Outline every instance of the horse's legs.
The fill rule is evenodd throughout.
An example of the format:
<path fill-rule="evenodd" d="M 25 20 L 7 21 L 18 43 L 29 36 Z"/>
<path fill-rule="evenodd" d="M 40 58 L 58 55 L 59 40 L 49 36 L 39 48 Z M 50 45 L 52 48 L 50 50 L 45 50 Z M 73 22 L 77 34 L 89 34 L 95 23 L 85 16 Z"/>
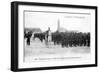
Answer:
<path fill-rule="evenodd" d="M 51 36 L 49 36 L 48 39 L 48 45 L 50 49 L 51 46 Z"/>
<path fill-rule="evenodd" d="M 49 47 L 48 40 L 46 38 L 45 42 L 47 49 Z"/>

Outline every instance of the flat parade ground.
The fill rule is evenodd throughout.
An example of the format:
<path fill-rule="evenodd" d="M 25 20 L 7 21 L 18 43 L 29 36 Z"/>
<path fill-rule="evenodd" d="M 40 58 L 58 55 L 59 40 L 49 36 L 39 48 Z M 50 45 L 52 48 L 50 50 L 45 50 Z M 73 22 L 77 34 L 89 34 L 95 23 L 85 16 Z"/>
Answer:
<path fill-rule="evenodd" d="M 54 44 L 52 41 L 51 44 L 50 43 L 49 48 L 46 46 L 44 41 L 42 42 L 38 39 L 34 39 L 36 40 L 32 40 L 30 44 L 30 46 L 26 45 L 26 41 L 25 39 L 24 48 L 24 60 L 25 62 L 40 61 L 56 60 L 60 60 L 64 59 L 62 60 L 66 59 L 64 60 L 69 59 L 77 59 L 75 58 L 89 59 L 90 58 L 91 50 L 90 52 L 90 47 L 85 47 L 87 46 L 83 47 L 85 46 L 78 47 L 80 46 L 76 47 L 66 47 L 62 48 L 61 45 L 54 45 Z"/>

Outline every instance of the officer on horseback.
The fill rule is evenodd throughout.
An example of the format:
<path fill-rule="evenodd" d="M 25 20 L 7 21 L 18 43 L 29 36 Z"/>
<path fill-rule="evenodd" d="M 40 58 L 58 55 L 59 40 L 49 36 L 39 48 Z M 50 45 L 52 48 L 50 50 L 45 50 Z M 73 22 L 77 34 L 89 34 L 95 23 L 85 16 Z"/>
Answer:
<path fill-rule="evenodd" d="M 45 38 L 45 42 L 47 47 L 50 47 L 51 40 L 52 40 L 50 27 L 49 26 L 47 32 L 46 30 Z"/>

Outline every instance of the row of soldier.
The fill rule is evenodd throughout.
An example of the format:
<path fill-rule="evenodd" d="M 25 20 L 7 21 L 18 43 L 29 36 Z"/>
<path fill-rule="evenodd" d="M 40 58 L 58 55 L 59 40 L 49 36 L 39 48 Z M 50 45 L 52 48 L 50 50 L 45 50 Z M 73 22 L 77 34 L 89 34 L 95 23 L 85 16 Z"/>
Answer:
<path fill-rule="evenodd" d="M 83 33 L 79 32 L 81 33 L 69 32 L 70 33 L 66 32 L 62 33 L 57 32 L 59 33 L 56 32 L 52 34 L 52 40 L 56 46 L 56 44 L 61 44 L 63 48 L 64 47 L 70 47 L 83 46 L 88 46 L 89 48 L 90 44 L 90 33 Z"/>

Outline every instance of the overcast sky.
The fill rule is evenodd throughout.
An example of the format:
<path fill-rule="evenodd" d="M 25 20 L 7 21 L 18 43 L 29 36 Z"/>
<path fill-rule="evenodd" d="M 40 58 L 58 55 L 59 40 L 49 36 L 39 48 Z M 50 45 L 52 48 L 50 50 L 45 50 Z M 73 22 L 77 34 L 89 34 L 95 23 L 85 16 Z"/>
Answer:
<path fill-rule="evenodd" d="M 66 28 L 64 29 L 71 31 L 69 30 L 73 30 L 81 32 L 90 32 L 90 28 L 91 22 L 90 24 L 91 21 L 90 16 L 92 15 L 82 14 L 75 14 L 61 13 L 48 13 L 44 12 L 46 13 L 42 12 L 27 12 L 23 13 L 25 14 L 25 27 L 28 28 L 39 28 L 43 31 L 45 31 L 49 28 L 47 27 L 50 27 L 52 32 L 56 31 L 57 29 L 58 21 L 59 19 L 61 29 L 62 28 Z"/>

